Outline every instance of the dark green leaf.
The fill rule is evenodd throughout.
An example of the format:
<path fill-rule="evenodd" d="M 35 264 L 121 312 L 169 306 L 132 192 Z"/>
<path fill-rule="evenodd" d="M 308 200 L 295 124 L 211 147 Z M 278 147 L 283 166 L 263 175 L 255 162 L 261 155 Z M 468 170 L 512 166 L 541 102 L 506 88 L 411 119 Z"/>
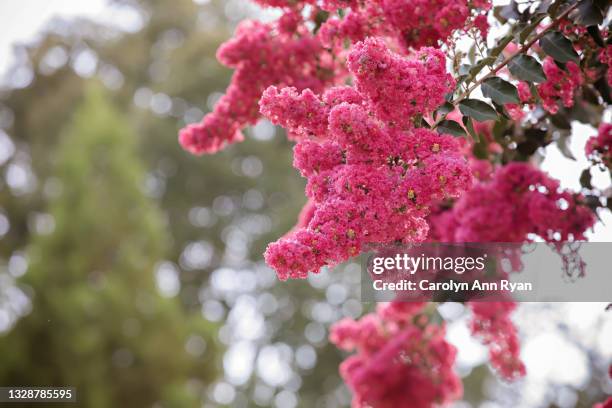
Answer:
<path fill-rule="evenodd" d="M 495 140 L 499 142 L 502 142 L 505 134 L 508 129 L 508 121 L 503 117 L 499 119 L 501 120 L 496 121 L 493 127 L 493 135 Z"/>
<path fill-rule="evenodd" d="M 560 70 L 568 72 L 567 69 L 566 64 L 558 61 L 557 60 L 553 60 L 553 61 L 557 66 Z"/>
<path fill-rule="evenodd" d="M 589 33 L 598 46 L 602 47 L 606 47 L 602 37 L 598 27 L 594 25 L 587 27 L 588 34 Z"/>
<path fill-rule="evenodd" d="M 564 3 L 561 1 L 554 1 L 548 8 L 546 11 L 549 15 L 551 18 L 555 18 L 558 14 L 558 11 L 560 11 L 560 6 Z"/>
<path fill-rule="evenodd" d="M 500 39 L 498 43 L 496 44 L 494 48 L 490 49 L 489 56 L 494 57 L 498 57 L 501 53 L 512 40 L 513 39 L 513 35 L 509 34 Z"/>
<path fill-rule="evenodd" d="M 517 151 L 527 158 L 531 156 L 536 152 L 538 148 L 546 146 L 549 142 L 547 141 L 548 131 L 534 127 L 524 129 L 524 138 L 517 146 Z"/>
<path fill-rule="evenodd" d="M 600 197 L 593 195 L 585 195 L 582 200 L 584 204 L 594 212 L 595 212 L 596 215 L 598 213 L 596 212 L 598 208 L 602 207 L 602 202 Z M 601 218 L 598 217 L 598 218 L 601 222 Z"/>
<path fill-rule="evenodd" d="M 503 105 L 498 104 L 495 102 L 493 102 L 493 106 L 500 116 L 503 117 L 507 119 L 511 119 L 509 115 L 507 113 Z"/>
<path fill-rule="evenodd" d="M 567 144 L 568 137 L 566 136 L 562 136 L 556 142 L 557 146 L 563 155 L 565 157 L 572 160 L 576 161 L 576 159 L 570 150 Z"/>
<path fill-rule="evenodd" d="M 467 116 L 471 117 L 480 122 L 491 120 L 496 120 L 498 116 L 496 111 L 491 106 L 484 102 L 480 100 L 474 99 L 467 99 L 459 103 L 459 108 L 462 113 Z"/>
<path fill-rule="evenodd" d="M 519 36 L 519 41 L 520 43 L 524 43 L 530 35 L 540 23 L 547 15 L 544 13 L 539 15 L 531 22 L 531 23 L 525 26 L 525 28 L 520 31 Z"/>
<path fill-rule="evenodd" d="M 598 93 L 593 87 L 589 86 L 584 86 L 583 89 L 583 99 L 590 104 L 595 106 L 600 105 L 599 95 Z"/>
<path fill-rule="evenodd" d="M 596 81 L 594 85 L 597 90 L 602 97 L 605 102 L 609 104 L 612 104 L 612 93 L 610 89 L 610 87 L 605 77 L 602 76 L 601 78 Z"/>
<path fill-rule="evenodd" d="M 591 182 L 592 176 L 589 168 L 586 169 L 582 171 L 580 178 L 580 183 L 582 187 L 587 189 L 591 189 L 593 188 Z"/>
<path fill-rule="evenodd" d="M 474 141 L 478 142 L 480 139 L 478 134 L 475 130 L 473 126 L 473 123 L 471 118 L 467 116 L 462 117 L 462 121 L 470 136 L 471 136 Z"/>
<path fill-rule="evenodd" d="M 601 10 L 597 4 L 592 0 L 582 0 L 579 2 L 578 9 L 579 13 L 577 18 L 576 23 L 586 26 L 590 26 L 597 25 L 601 24 L 603 20 L 603 14 Z"/>
<path fill-rule="evenodd" d="M 571 124 L 565 114 L 556 114 L 556 115 L 550 116 L 551 121 L 554 126 L 559 129 L 567 130 L 571 130 Z"/>
<path fill-rule="evenodd" d="M 516 150 L 523 155 L 523 156 L 528 157 L 532 156 L 537 150 L 540 146 L 535 142 L 530 140 L 528 140 L 518 144 Z"/>
<path fill-rule="evenodd" d="M 476 77 L 477 74 L 487 65 L 493 64 L 496 60 L 496 58 L 494 57 L 487 57 L 481 60 L 480 60 L 471 68 L 469 72 L 472 77 Z"/>
<path fill-rule="evenodd" d="M 547 140 L 548 133 L 546 130 L 537 128 L 536 127 L 532 127 L 524 130 L 524 134 L 527 139 L 536 142 L 539 146 L 544 146 L 548 144 L 546 140 Z"/>
<path fill-rule="evenodd" d="M 438 112 L 443 115 L 446 114 L 447 114 L 454 110 L 454 108 L 455 108 L 453 104 L 449 102 L 446 102 L 438 108 Z"/>
<path fill-rule="evenodd" d="M 539 44 L 545 53 L 549 55 L 559 62 L 564 63 L 571 61 L 578 63 L 580 59 L 573 47 L 572 43 L 558 31 L 550 32 L 540 39 Z"/>
<path fill-rule="evenodd" d="M 519 79 L 524 81 L 537 83 L 544 82 L 546 79 L 543 69 L 539 62 L 533 57 L 521 54 L 509 62 L 508 67 L 512 75 Z"/>
<path fill-rule="evenodd" d="M 503 105 L 507 103 L 519 103 L 520 101 L 516 87 L 510 83 L 498 77 L 493 77 L 484 81 L 481 88 L 484 96 L 489 98 L 498 104 Z"/>
<path fill-rule="evenodd" d="M 574 104 L 571 108 L 567 108 L 568 116 L 575 120 L 585 124 L 593 124 L 601 118 L 601 113 L 598 108 L 588 104 L 584 103 L 577 103 L 579 104 Z"/>
<path fill-rule="evenodd" d="M 462 126 L 458 123 L 454 121 L 450 120 L 444 120 L 439 123 L 437 129 L 438 133 L 445 134 L 449 134 L 455 136 L 466 136 L 465 132 Z"/>
<path fill-rule="evenodd" d="M 322 25 L 326 22 L 329 17 L 329 12 L 324 11 L 320 11 L 316 13 L 315 18 L 315 27 L 314 32 L 317 33 Z"/>

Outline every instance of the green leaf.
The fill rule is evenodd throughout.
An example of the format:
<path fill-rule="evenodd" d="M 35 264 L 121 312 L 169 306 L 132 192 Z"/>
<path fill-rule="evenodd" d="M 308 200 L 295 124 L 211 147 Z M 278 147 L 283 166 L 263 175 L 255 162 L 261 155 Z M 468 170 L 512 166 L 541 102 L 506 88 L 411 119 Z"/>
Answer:
<path fill-rule="evenodd" d="M 603 14 L 601 10 L 594 0 L 580 0 L 578 7 L 579 13 L 576 22 L 581 25 L 588 26 L 593 26 L 601 24 L 603 21 Z"/>
<path fill-rule="evenodd" d="M 537 150 L 540 147 L 536 142 L 528 140 L 517 144 L 516 150 L 522 155 L 527 158 L 533 155 Z"/>
<path fill-rule="evenodd" d="M 504 105 L 497 104 L 496 102 L 493 102 L 493 106 L 500 116 L 501 117 L 508 119 L 512 119 L 511 118 L 507 113 L 505 110 Z"/>
<path fill-rule="evenodd" d="M 575 157 L 569 148 L 567 142 L 568 144 L 568 135 L 564 135 L 557 139 L 556 144 L 563 156 L 571 160 L 576 161 Z"/>
<path fill-rule="evenodd" d="M 498 116 L 496 111 L 491 106 L 484 102 L 480 100 L 474 99 L 466 99 L 459 103 L 459 108 L 461 113 L 474 119 L 480 122 L 491 120 L 496 120 Z"/>
<path fill-rule="evenodd" d="M 501 38 L 494 48 L 490 49 L 489 56 L 494 57 L 498 57 L 501 53 L 512 40 L 514 38 L 512 34 L 507 34 L 507 35 Z"/>
<path fill-rule="evenodd" d="M 462 126 L 458 123 L 454 121 L 450 120 L 444 120 L 439 123 L 437 129 L 438 133 L 445 134 L 449 134 L 455 136 L 465 136 L 466 134 Z"/>
<path fill-rule="evenodd" d="M 610 89 L 610 87 L 606 79 L 603 76 L 595 82 L 594 86 L 595 88 L 599 93 L 605 102 L 609 104 L 612 104 L 612 93 Z"/>
<path fill-rule="evenodd" d="M 544 82 L 546 79 L 543 69 L 539 62 L 533 57 L 521 54 L 509 62 L 508 67 L 512 75 L 519 79 L 524 81 L 537 83 Z"/>
<path fill-rule="evenodd" d="M 439 111 L 443 113 L 449 113 L 455 109 L 455 107 L 452 103 L 448 102 L 445 102 L 443 105 L 438 108 Z"/>
<path fill-rule="evenodd" d="M 589 168 L 586 169 L 582 171 L 580 178 L 580 183 L 582 187 L 588 189 L 592 189 L 593 187 L 591 183 L 592 177 L 591 173 Z"/>
<path fill-rule="evenodd" d="M 553 115 L 549 116 L 552 124 L 557 128 L 560 129 L 567 130 L 571 130 L 571 124 L 566 114 L 555 114 L 557 115 Z"/>
<path fill-rule="evenodd" d="M 496 61 L 497 58 L 490 56 L 480 60 L 470 69 L 469 73 L 472 77 L 476 77 L 477 74 L 486 66 L 492 64 Z"/>
<path fill-rule="evenodd" d="M 601 47 L 605 47 L 605 44 L 598 27 L 595 25 L 587 27 L 587 30 L 590 35 L 596 43 L 597 45 Z"/>
<path fill-rule="evenodd" d="M 449 102 L 445 102 L 444 104 L 440 106 L 437 110 L 437 113 L 440 115 L 445 115 L 449 113 L 455 109 L 455 108 L 453 104 Z"/>
<path fill-rule="evenodd" d="M 572 43 L 558 31 L 550 32 L 540 39 L 539 44 L 544 52 L 552 57 L 557 61 L 564 63 L 572 61 L 579 63 L 580 59 L 573 47 Z"/>
<path fill-rule="evenodd" d="M 510 83 L 498 77 L 493 77 L 484 81 L 481 88 L 484 96 L 489 98 L 498 104 L 503 105 L 507 103 L 519 103 L 520 101 L 516 87 Z"/>
<path fill-rule="evenodd" d="M 462 116 L 462 121 L 469 134 L 472 138 L 474 141 L 478 143 L 480 139 L 478 134 L 475 130 L 473 126 L 473 122 L 471 118 L 467 116 Z"/>
<path fill-rule="evenodd" d="M 525 28 L 521 30 L 518 37 L 519 37 L 519 41 L 521 44 L 525 42 L 529 36 L 546 16 L 548 15 L 544 13 L 543 13 L 539 15 L 531 22 L 531 23 L 525 26 Z"/>

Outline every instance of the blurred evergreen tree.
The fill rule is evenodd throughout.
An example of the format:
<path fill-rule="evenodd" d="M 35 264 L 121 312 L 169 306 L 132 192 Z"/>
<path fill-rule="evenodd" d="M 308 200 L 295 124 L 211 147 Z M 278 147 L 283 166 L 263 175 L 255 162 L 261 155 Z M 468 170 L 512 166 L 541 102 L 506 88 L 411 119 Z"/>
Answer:
<path fill-rule="evenodd" d="M 178 301 L 160 296 L 154 281 L 155 264 L 166 255 L 168 239 L 163 215 L 142 191 L 145 173 L 136 153 L 135 136 L 124 119 L 112 106 L 98 87 L 89 87 L 82 103 L 61 140 L 56 156 L 55 197 L 50 200 L 49 212 L 54 221 L 53 231 L 47 235 L 35 235 L 27 251 L 31 266 L 20 281 L 31 298 L 33 312 L 20 320 L 12 330 L 0 338 L 0 355 L 4 356 L 0 369 L 0 384 L 22 386 L 76 386 L 79 405 L 86 407 L 150 407 L 157 403 L 164 407 L 192 407 L 199 403 L 202 389 L 216 372 L 216 346 L 211 335 L 213 327 L 199 316 L 186 315 Z"/>

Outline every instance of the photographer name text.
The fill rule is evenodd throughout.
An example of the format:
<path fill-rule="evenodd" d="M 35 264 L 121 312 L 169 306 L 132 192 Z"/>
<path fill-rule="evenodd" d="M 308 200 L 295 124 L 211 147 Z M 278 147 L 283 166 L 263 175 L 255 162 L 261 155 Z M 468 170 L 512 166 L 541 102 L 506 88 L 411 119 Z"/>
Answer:
<path fill-rule="evenodd" d="M 455 292 L 457 293 L 467 291 L 502 291 L 514 293 L 514 292 L 529 291 L 533 291 L 533 284 L 529 282 L 512 282 L 508 280 L 502 280 L 494 282 L 484 282 L 477 280 L 470 282 L 463 282 L 451 280 L 443 282 L 433 282 L 424 279 L 417 282 L 406 280 L 402 280 L 395 282 L 386 282 L 379 279 L 373 281 L 373 288 L 378 291 L 432 291 Z"/>

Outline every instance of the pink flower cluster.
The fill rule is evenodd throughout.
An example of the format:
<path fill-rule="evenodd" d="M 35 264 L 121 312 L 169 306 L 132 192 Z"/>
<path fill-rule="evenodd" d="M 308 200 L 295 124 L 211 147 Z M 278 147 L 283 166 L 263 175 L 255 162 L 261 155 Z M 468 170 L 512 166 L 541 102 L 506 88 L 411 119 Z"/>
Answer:
<path fill-rule="evenodd" d="M 520 345 L 517 330 L 509 316 L 516 307 L 516 303 L 512 302 L 470 302 L 469 306 L 472 311 L 473 316 L 470 322 L 470 328 L 473 335 L 481 340 L 489 349 L 489 354 L 491 363 L 503 379 L 512 380 L 524 376 L 526 372 L 525 367 L 520 358 Z"/>
<path fill-rule="evenodd" d="M 566 190 L 560 190 L 558 182 L 530 164 L 514 162 L 496 170 L 490 181 L 478 183 L 458 200 L 452 209 L 430 217 L 430 223 L 432 230 L 431 239 L 447 242 L 522 242 L 528 240 L 528 234 L 536 234 L 548 242 L 558 242 L 584 239 L 584 232 L 594 224 L 594 215 L 587 207 L 580 205 L 578 197 Z"/>
<path fill-rule="evenodd" d="M 467 6 L 467 1 L 447 0 L 382 0 L 382 6 L 386 19 L 399 33 L 400 39 L 406 47 L 412 47 L 416 48 L 436 45 L 439 40 L 444 40 L 456 29 L 463 27 L 469 14 L 469 10 Z"/>
<path fill-rule="evenodd" d="M 335 324 L 331 330 L 330 341 L 343 350 L 356 352 L 341 364 L 340 373 L 354 394 L 352 407 L 357 408 L 375 407 L 380 408 L 411 407 L 416 408 L 428 408 L 445 405 L 461 397 L 462 393 L 462 383 L 452 368 L 457 350 L 444 339 L 444 328 L 430 324 L 426 315 L 421 313 L 424 303 L 391 303 L 380 305 L 376 313 L 369 314 L 357 321 L 345 319 Z"/>
<path fill-rule="evenodd" d="M 480 181 L 449 208 L 439 207 L 428 219 L 431 230 L 429 239 L 444 242 L 521 242 L 529 240 L 529 234 L 535 234 L 550 242 L 584 239 L 584 232 L 594 224 L 594 215 L 588 208 L 579 204 L 579 198 L 567 191 L 560 190 L 558 182 L 527 163 L 512 163 L 493 171 L 487 161 L 471 160 L 473 171 Z M 510 380 L 524 375 L 525 369 L 519 358 L 520 348 L 517 332 L 509 316 L 516 306 L 513 302 L 491 302 L 485 303 L 471 302 L 469 305 L 474 315 L 471 324 L 472 333 L 489 346 L 491 363 L 503 378 Z M 514 268 L 520 269 L 520 257 L 510 258 Z"/>
<path fill-rule="evenodd" d="M 567 72 L 558 67 L 550 56 L 544 60 L 543 68 L 547 80 L 541 84 L 537 86 L 538 93 L 542 100 L 544 109 L 553 114 L 557 113 L 559 109 L 559 101 L 566 107 L 572 107 L 574 103 L 574 96 L 576 92 L 584 82 L 584 77 L 578 65 L 572 61 L 568 62 L 566 65 Z"/>
<path fill-rule="evenodd" d="M 466 27 L 471 11 L 467 0 L 376 0 L 359 2 L 354 0 L 334 1 L 324 1 L 323 8 L 333 13 L 340 8 L 350 8 L 345 17 L 333 17 L 327 20 L 321 28 L 320 34 L 323 42 L 329 46 L 340 43 L 347 38 L 354 42 L 363 40 L 367 36 L 385 36 L 395 40 L 406 49 L 437 45 L 440 41 L 444 41 L 456 30 Z M 477 15 L 472 24 L 479 28 L 485 37 L 488 26 L 483 15 Z M 489 1 L 473 2 L 472 7 L 487 10 L 491 7 Z"/>
<path fill-rule="evenodd" d="M 202 122 L 189 125 L 180 132 L 179 141 L 184 148 L 193 154 L 212 153 L 222 149 L 225 145 L 243 140 L 241 129 L 247 125 L 256 123 L 260 116 L 258 102 L 263 91 L 270 85 L 293 86 L 301 90 L 309 88 L 316 92 L 339 79 L 336 70 L 337 66 L 329 52 L 323 49 L 318 39 L 308 31 L 298 12 L 288 11 L 285 16 L 275 23 L 267 24 L 255 21 L 245 21 L 238 26 L 234 37 L 222 45 L 217 52 L 217 59 L 228 67 L 236 69 L 225 95 L 218 102 L 211 113 L 205 116 Z M 267 1 L 268 4 L 277 6 L 295 2 Z"/>
<path fill-rule="evenodd" d="M 593 162 L 602 164 L 612 169 L 612 123 L 602 123 L 598 130 L 598 135 L 592 137 L 587 141 L 585 149 L 587 155 Z"/>
<path fill-rule="evenodd" d="M 212 112 L 206 115 L 200 123 L 190 124 L 180 131 L 179 140 L 183 148 L 194 154 L 213 153 L 232 143 L 243 140 L 242 128 L 257 123 L 259 118 L 258 103 L 263 91 L 273 85 L 280 88 L 295 87 L 298 92 L 307 89 L 320 93 L 344 79 L 346 73 L 342 63 L 345 55 L 344 40 L 348 38 L 354 43 L 375 36 L 384 36 L 389 42 L 417 49 L 424 45 L 434 45 L 448 37 L 454 30 L 466 27 L 466 21 L 471 13 L 467 0 L 456 1 L 448 0 L 374 0 L 367 1 L 346 0 L 256 0 L 261 6 L 282 8 L 285 12 L 277 21 L 270 23 L 247 21 L 239 25 L 233 38 L 221 46 L 217 54 L 218 60 L 226 66 L 236 70 L 225 95 L 218 101 Z M 406 71 L 414 68 L 403 64 L 402 70 L 386 70 L 386 91 L 393 90 L 392 85 L 425 89 L 428 93 L 414 96 L 435 103 L 445 94 L 436 92 L 452 81 L 450 76 L 436 87 L 431 84 L 405 83 L 402 78 Z M 320 9 L 336 13 L 341 8 L 347 13 L 328 18 L 315 34 L 307 23 L 316 22 Z M 428 64 L 415 66 L 425 73 L 430 69 L 444 69 L 444 59 L 423 51 L 420 55 L 431 55 Z M 477 10 L 488 10 L 491 2 L 483 0 L 472 4 L 479 27 L 483 28 L 484 16 Z M 425 79 L 440 78 L 436 72 L 424 76 Z M 365 72 L 373 79 L 378 79 L 375 72 Z M 368 61 L 354 61 L 355 65 Z M 304 8 L 309 4 L 313 9 Z M 392 79 L 391 74 L 399 75 Z M 381 100 L 381 104 L 389 101 Z"/>
<path fill-rule="evenodd" d="M 519 121 L 525 116 L 525 112 L 523 110 L 523 105 L 527 104 L 531 104 L 533 98 L 532 97 L 531 89 L 527 83 L 523 81 L 520 81 L 517 86 L 518 94 L 520 100 L 520 104 L 506 104 L 505 107 L 513 120 Z"/>
<path fill-rule="evenodd" d="M 594 405 L 593 408 L 612 408 L 612 396 L 605 401 Z"/>
<path fill-rule="evenodd" d="M 391 53 L 380 40 L 369 39 L 357 45 L 349 57 L 349 68 L 356 78 L 357 89 L 346 87 L 331 88 L 320 98 L 308 90 L 299 93 L 294 89 L 269 88 L 263 95 L 260 111 L 274 123 L 283 125 L 299 141 L 294 150 L 294 165 L 308 181 L 306 192 L 315 207 L 308 225 L 289 234 L 269 246 L 265 254 L 266 262 L 276 270 L 280 279 L 303 278 L 310 272 L 318 272 L 323 265 L 334 265 L 360 253 L 364 245 L 371 243 L 418 242 L 426 238 L 428 228 L 424 218 L 428 214 L 428 205 L 448 197 L 456 197 L 471 184 L 471 175 L 466 161 L 461 157 L 457 140 L 448 135 L 442 135 L 424 128 L 412 128 L 412 115 L 427 115 L 443 99 L 427 90 L 412 85 L 420 78 L 422 87 L 433 86 L 443 95 L 450 87 L 446 72 L 438 69 L 440 56 L 436 50 L 424 49 L 417 60 L 405 60 Z M 381 89 L 388 89 L 385 96 L 373 87 L 374 79 L 381 80 Z M 432 69 L 425 74 L 424 67 Z"/>
<path fill-rule="evenodd" d="M 444 102 L 445 94 L 449 92 L 454 88 L 455 82 L 451 75 L 446 72 L 446 60 L 444 54 L 439 50 L 431 48 L 423 48 L 416 53 L 415 59 L 408 60 L 390 51 L 381 40 L 369 39 L 355 45 L 348 57 L 348 68 L 355 77 L 357 90 L 366 97 L 375 112 L 380 119 L 388 122 L 390 126 L 396 126 L 402 128 L 408 128 L 412 125 L 411 121 L 433 111 Z"/>

